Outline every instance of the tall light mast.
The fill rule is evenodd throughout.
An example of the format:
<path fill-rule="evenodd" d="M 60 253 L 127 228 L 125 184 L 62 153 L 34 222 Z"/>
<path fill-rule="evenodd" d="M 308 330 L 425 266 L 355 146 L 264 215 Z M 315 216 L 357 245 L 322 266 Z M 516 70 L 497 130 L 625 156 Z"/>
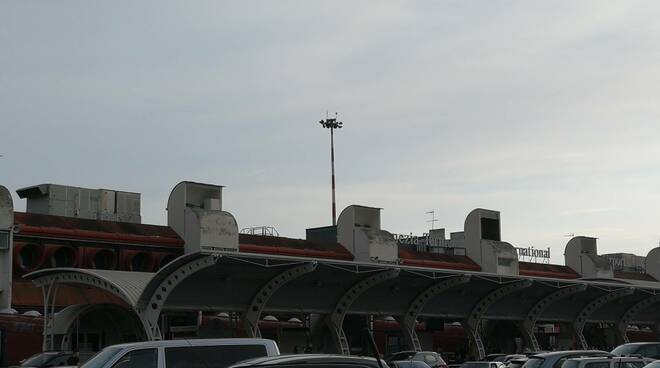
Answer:
<path fill-rule="evenodd" d="M 337 113 L 335 113 L 335 118 L 327 118 L 318 122 L 325 128 L 330 129 L 331 145 L 331 172 L 332 180 L 331 178 L 332 186 L 332 222 L 333 226 L 336 226 L 336 212 L 335 189 L 335 178 L 334 155 L 334 130 L 342 128 L 343 123 L 338 121 L 337 120 Z"/>

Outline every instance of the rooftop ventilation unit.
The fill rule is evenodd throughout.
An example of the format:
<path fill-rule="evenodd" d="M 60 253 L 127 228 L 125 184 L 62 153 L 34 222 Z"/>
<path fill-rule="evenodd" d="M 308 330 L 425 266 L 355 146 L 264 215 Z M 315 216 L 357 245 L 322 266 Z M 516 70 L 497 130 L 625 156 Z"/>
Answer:
<path fill-rule="evenodd" d="M 238 251 L 238 229 L 236 221 L 232 214 L 222 210 L 222 186 L 185 181 L 177 184 L 170 193 L 167 209 L 168 213 L 168 224 L 185 242 L 184 253 L 192 253 L 199 252 L 214 253 L 226 251 Z"/>
<path fill-rule="evenodd" d="M 26 211 L 29 213 L 60 216 L 109 221 L 135 223 L 141 223 L 140 208 L 140 193 L 127 192 L 104 189 L 93 189 L 52 184 L 41 184 L 34 186 L 28 187 L 17 190 L 18 197 L 27 199 Z"/>

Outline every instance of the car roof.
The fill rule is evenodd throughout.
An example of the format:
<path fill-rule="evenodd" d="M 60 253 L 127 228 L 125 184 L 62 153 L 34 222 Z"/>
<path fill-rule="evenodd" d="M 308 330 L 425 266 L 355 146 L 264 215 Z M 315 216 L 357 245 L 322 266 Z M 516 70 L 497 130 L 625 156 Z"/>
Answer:
<path fill-rule="evenodd" d="M 294 354 L 290 355 L 283 355 L 267 357 L 263 357 L 246 360 L 238 363 L 232 366 L 233 367 L 264 366 L 283 364 L 289 364 L 318 363 L 330 363 L 339 361 L 348 363 L 353 362 L 363 362 L 368 361 L 377 364 L 376 359 L 372 357 L 355 356 L 351 356 L 332 354 Z"/>
<path fill-rule="evenodd" d="M 259 345 L 274 344 L 274 340 L 255 338 L 217 338 L 215 339 L 190 339 L 170 340 L 148 341 L 112 345 L 106 348 L 131 348 L 136 347 L 140 348 L 153 347 L 159 347 L 198 346 L 221 345 Z"/>
<path fill-rule="evenodd" d="M 586 353 L 584 354 L 599 353 L 610 354 L 609 352 L 598 350 L 567 350 L 563 351 L 557 351 L 541 353 L 530 356 L 530 358 L 536 357 L 545 358 L 561 355 L 572 354 L 576 353 L 574 354 Z"/>
<path fill-rule="evenodd" d="M 605 357 L 587 357 L 571 358 L 567 360 L 576 361 L 586 361 L 607 360 L 614 360 L 612 359 L 627 361 L 627 360 L 634 361 L 642 360 L 645 359 L 641 357 L 621 356 L 609 356 Z"/>
<path fill-rule="evenodd" d="M 636 342 L 632 343 L 628 343 L 620 345 L 621 347 L 622 345 L 631 346 L 650 345 L 655 345 L 660 344 L 660 342 Z"/>

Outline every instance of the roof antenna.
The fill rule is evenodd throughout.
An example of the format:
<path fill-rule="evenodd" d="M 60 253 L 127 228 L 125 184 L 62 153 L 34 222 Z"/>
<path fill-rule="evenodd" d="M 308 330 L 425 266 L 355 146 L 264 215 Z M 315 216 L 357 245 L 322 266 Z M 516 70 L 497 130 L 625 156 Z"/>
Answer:
<path fill-rule="evenodd" d="M 436 222 L 440 220 L 435 219 L 435 211 L 433 210 L 426 212 L 426 214 L 431 214 L 431 220 L 428 220 L 426 221 L 431 223 L 431 230 L 434 230 L 435 221 Z"/>

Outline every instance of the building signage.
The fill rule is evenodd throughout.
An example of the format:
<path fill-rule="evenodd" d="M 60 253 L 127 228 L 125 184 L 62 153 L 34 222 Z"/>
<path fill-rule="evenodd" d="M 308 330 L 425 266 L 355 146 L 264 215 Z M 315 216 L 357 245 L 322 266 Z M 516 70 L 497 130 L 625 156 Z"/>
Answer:
<path fill-rule="evenodd" d="M 539 248 L 535 248 L 532 246 L 526 248 L 520 247 L 516 247 L 517 252 L 519 258 L 524 259 L 539 259 L 539 258 L 544 260 L 549 259 L 551 255 L 549 247 L 545 249 Z"/>

